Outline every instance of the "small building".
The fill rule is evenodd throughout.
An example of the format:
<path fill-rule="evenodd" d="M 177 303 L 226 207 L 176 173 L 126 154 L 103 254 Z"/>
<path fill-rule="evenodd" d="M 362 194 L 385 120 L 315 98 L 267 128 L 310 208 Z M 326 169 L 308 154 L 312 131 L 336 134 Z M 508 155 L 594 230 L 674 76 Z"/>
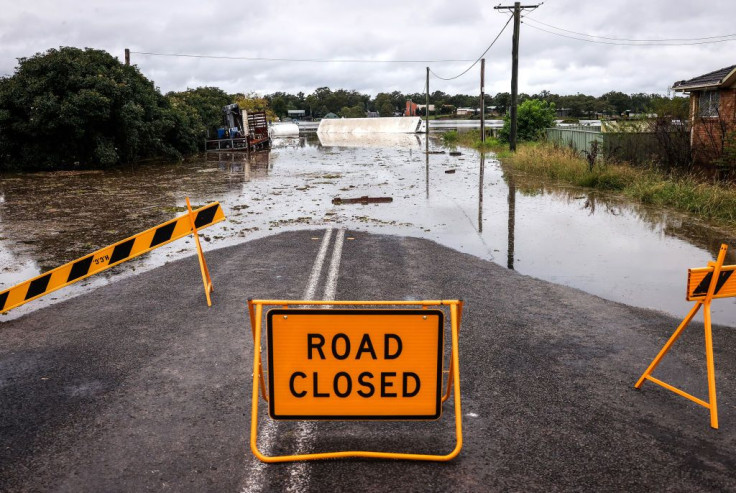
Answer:
<path fill-rule="evenodd" d="M 417 104 L 410 100 L 407 100 L 405 109 L 404 116 L 417 116 L 420 114 L 424 114 L 424 110 L 426 107 L 426 105 Z M 435 105 L 429 104 L 429 112 L 435 112 Z"/>
<path fill-rule="evenodd" d="M 694 162 L 704 164 L 712 163 L 723 156 L 724 151 L 730 139 L 736 140 L 736 64 L 687 80 L 674 82 L 673 89 L 678 92 L 688 93 L 690 97 L 690 120 L 691 126 L 690 141 Z"/>
<path fill-rule="evenodd" d="M 288 118 L 293 120 L 294 119 L 299 120 L 303 119 L 306 115 L 306 110 L 287 110 L 288 116 Z"/>
<path fill-rule="evenodd" d="M 456 109 L 456 115 L 459 116 L 466 116 L 478 114 L 480 113 L 480 108 L 460 107 Z"/>
<path fill-rule="evenodd" d="M 487 105 L 485 114 L 488 116 L 498 116 L 500 115 L 499 108 L 496 106 L 488 106 Z"/>

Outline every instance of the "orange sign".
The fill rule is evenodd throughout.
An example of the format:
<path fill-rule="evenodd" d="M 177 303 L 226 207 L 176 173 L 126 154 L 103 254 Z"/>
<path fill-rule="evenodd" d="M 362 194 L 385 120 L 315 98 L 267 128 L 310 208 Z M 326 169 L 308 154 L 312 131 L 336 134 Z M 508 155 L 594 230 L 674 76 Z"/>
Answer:
<path fill-rule="evenodd" d="M 443 312 L 439 310 L 422 310 L 272 309 L 267 314 L 268 347 L 269 411 L 273 419 L 438 419 L 441 414 Z"/>
<path fill-rule="evenodd" d="M 693 301 L 704 300 L 708 291 L 713 275 L 714 267 L 706 267 L 704 268 L 694 268 L 688 269 L 687 296 L 687 301 Z M 736 275 L 733 274 L 736 269 L 736 265 L 728 265 L 721 268 L 714 291 L 713 298 L 736 297 Z"/>

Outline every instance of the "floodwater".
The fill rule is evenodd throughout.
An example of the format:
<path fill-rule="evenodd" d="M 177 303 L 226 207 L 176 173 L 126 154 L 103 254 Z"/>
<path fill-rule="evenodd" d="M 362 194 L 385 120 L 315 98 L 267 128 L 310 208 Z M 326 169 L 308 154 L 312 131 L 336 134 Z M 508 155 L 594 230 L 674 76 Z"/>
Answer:
<path fill-rule="evenodd" d="M 0 177 L 0 290 L 182 214 L 187 195 L 195 206 L 220 200 L 228 220 L 202 231 L 204 251 L 292 229 L 335 227 L 426 238 L 535 277 L 581 289 L 607 299 L 684 316 L 693 304 L 684 301 L 687 268 L 704 266 L 713 260 L 722 241 L 732 246 L 726 263 L 736 263 L 736 244 L 732 232 L 720 230 L 679 213 L 631 204 L 615 197 L 574 188 L 554 186 L 535 178 L 505 172 L 498 161 L 466 149 L 447 149 L 431 136 L 427 154 L 423 135 L 369 135 L 356 137 L 310 135 L 275 141 L 272 151 L 252 154 L 212 153 L 174 164 L 141 164 L 106 172 L 63 172 L 5 175 Z M 9 312 L 8 319 L 62 298 L 77 295 L 95 287 L 194 253 L 192 239 L 183 239 Z M 713 302 L 713 321 L 718 324 L 736 326 L 736 298 Z M 365 197 L 392 197 L 392 202 L 333 204 L 333 198 L 347 199 Z"/>

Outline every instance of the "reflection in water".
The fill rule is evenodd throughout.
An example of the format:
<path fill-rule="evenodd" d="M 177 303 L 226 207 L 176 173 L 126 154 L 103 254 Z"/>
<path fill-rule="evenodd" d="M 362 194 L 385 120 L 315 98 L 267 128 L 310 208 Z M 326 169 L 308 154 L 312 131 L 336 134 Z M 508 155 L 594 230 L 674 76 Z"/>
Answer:
<path fill-rule="evenodd" d="M 508 193 L 507 197 L 508 211 L 508 225 L 507 268 L 513 270 L 514 268 L 514 253 L 515 231 L 516 201 L 516 189 L 513 175 L 509 174 L 505 177 L 507 178 Z"/>
<path fill-rule="evenodd" d="M 205 155 L 176 164 L 137 165 L 131 168 L 97 172 L 48 173 L 3 175 L 0 180 L 0 284 L 7 287 L 183 213 L 186 195 L 197 205 L 220 200 L 228 220 L 204 231 L 205 248 L 223 246 L 292 229 L 342 226 L 359 231 L 418 236 L 499 263 L 524 274 L 571 286 L 615 301 L 660 309 L 681 317 L 691 308 L 683 297 L 687 268 L 707 265 L 723 241 L 731 244 L 728 263 L 735 263 L 736 249 L 733 236 L 671 211 L 634 205 L 621 199 L 580 189 L 552 187 L 540 180 L 504 171 L 498 161 L 466 149 L 460 156 L 428 152 L 442 142 L 412 135 L 404 146 L 384 139 L 325 147 L 316 134 L 295 139 L 275 139 L 271 152 Z M 146 269 L 192 253 L 183 239 L 109 271 L 101 277 Z M 713 304 L 715 323 L 736 325 L 736 299 L 725 299 Z M 393 197 L 393 203 L 340 205 L 331 203 L 335 196 Z"/>
<path fill-rule="evenodd" d="M 483 189 L 484 183 L 485 161 L 485 156 L 482 152 L 480 155 L 479 175 L 478 198 L 478 232 L 482 234 L 483 228 Z"/>
<path fill-rule="evenodd" d="M 428 145 L 429 139 L 426 140 L 427 143 L 424 154 L 425 156 L 425 186 L 426 190 L 425 195 L 428 200 L 430 195 L 429 174 L 430 170 L 429 159 L 429 149 Z"/>

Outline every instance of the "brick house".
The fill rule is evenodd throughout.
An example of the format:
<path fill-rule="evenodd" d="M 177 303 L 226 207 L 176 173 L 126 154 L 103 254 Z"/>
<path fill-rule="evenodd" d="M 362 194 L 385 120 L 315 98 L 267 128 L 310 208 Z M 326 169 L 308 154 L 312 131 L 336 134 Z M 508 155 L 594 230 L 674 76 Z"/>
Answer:
<path fill-rule="evenodd" d="M 689 93 L 690 97 L 691 132 L 690 141 L 694 162 L 706 164 L 720 158 L 730 139 L 736 140 L 736 64 L 691 79 L 675 82 L 673 89 L 678 92 Z"/>

